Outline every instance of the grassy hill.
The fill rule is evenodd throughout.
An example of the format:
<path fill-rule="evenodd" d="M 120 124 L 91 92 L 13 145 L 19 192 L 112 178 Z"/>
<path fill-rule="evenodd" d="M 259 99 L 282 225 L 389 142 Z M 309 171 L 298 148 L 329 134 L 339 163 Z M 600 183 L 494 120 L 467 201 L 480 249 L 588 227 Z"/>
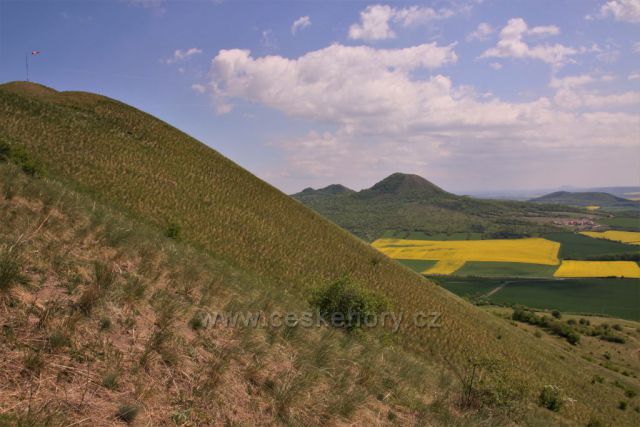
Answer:
<path fill-rule="evenodd" d="M 640 202 L 635 201 L 615 196 L 611 194 L 602 192 L 575 192 L 559 191 L 529 200 L 534 203 L 559 204 L 573 206 L 598 206 L 601 208 L 605 208 L 621 210 L 636 210 L 640 209 Z"/>
<path fill-rule="evenodd" d="M 65 418 L 82 419 L 88 411 L 92 420 L 106 424 L 116 409 L 115 400 L 135 399 L 154 424 L 185 415 L 208 423 L 207 414 L 221 414 L 218 423 L 274 423 L 313 424 L 342 422 L 460 425 L 484 422 L 507 425 L 509 419 L 525 424 L 585 424 L 595 420 L 615 420 L 615 425 L 635 425 L 639 412 L 617 409 L 626 387 L 640 388 L 638 380 L 582 358 L 564 341 L 541 344 L 520 328 L 484 312 L 389 259 L 319 215 L 265 183 L 206 146 L 165 123 L 127 105 L 95 94 L 56 91 L 35 84 L 13 83 L 0 85 L 0 140 L 14 163 L 36 178 L 16 177 L 15 167 L 9 165 L 1 180 L 6 200 L 16 200 L 2 210 L 4 257 L 22 236 L 35 236 L 24 241 L 25 261 L 18 263 L 31 279 L 28 285 L 14 284 L 13 305 L 4 303 L 0 316 L 4 326 L 22 318 L 3 343 L 3 376 L 27 368 L 26 380 L 4 381 L 2 410 L 31 409 L 29 390 L 41 389 L 39 404 L 54 400 Z M 403 322 L 398 335 L 376 330 L 362 337 L 326 329 L 298 332 L 314 344 L 285 344 L 269 338 L 271 331 L 214 332 L 207 340 L 184 327 L 195 311 L 220 307 L 295 310 L 306 307 L 312 289 L 345 275 L 387 298 L 393 310 L 410 319 L 418 311 L 440 313 L 442 328 L 418 328 L 412 321 Z M 420 221 L 426 227 L 424 212 L 434 212 L 444 229 L 444 218 L 466 225 L 479 220 L 488 230 L 523 226 L 519 219 L 510 224 L 507 214 L 528 213 L 519 203 L 486 202 L 450 195 L 419 180 L 399 177 L 364 192 L 338 195 L 363 206 L 397 206 L 397 196 L 414 201 L 420 215 L 406 213 L 406 221 Z M 115 289 L 97 313 L 118 317 L 117 327 L 108 340 L 88 332 L 68 341 L 48 335 L 75 321 L 80 331 L 100 329 L 102 318 L 72 310 L 86 299 L 93 301 L 106 288 Z M 109 359 L 131 378 L 126 394 L 104 392 L 92 366 L 106 376 Z M 556 384 L 570 401 L 557 413 L 539 407 L 537 399 L 545 385 Z M 120 292 L 136 294 L 136 277 L 152 289 L 128 309 Z M 105 223 L 94 215 L 96 206 L 105 206 L 125 219 Z M 70 378 L 73 394 L 66 402 L 57 395 L 56 379 Z M 41 322 L 30 310 L 36 296 L 55 305 L 39 307 Z M 75 282 L 80 286 L 66 297 L 51 292 Z M 180 245 L 160 238 L 159 234 L 180 235 Z M 235 405 L 252 410 L 245 418 L 233 412 Z M 472 372 L 481 375 L 470 390 L 467 383 Z M 427 206 L 420 201 L 427 192 L 436 202 Z M 95 260 L 116 265 L 107 269 L 90 263 Z M 176 360 L 171 358 L 171 349 L 184 349 Z M 111 340 L 117 351 L 98 347 Z M 145 364 L 150 354 L 158 356 L 148 369 Z M 135 324 L 141 325 L 143 337 L 137 337 Z M 34 341 L 11 339 L 12 334 Z M 60 350 L 60 361 L 50 355 Z M 113 287 L 98 285 L 106 279 Z M 386 227 L 381 220 L 374 229 Z M 21 348 L 20 342 L 35 343 Z"/>
<path fill-rule="evenodd" d="M 510 237 L 550 231 L 550 227 L 536 222 L 537 218 L 548 216 L 557 208 L 512 201 L 481 200 L 465 196 L 458 196 L 445 191 L 421 177 L 409 174 L 395 173 L 379 182 L 370 188 L 357 192 L 327 192 L 327 188 L 315 190 L 309 189 L 293 195 L 294 198 L 362 238 L 371 241 L 385 234 L 389 237 L 395 233 L 415 233 L 426 235 L 473 233 L 490 237 Z"/>

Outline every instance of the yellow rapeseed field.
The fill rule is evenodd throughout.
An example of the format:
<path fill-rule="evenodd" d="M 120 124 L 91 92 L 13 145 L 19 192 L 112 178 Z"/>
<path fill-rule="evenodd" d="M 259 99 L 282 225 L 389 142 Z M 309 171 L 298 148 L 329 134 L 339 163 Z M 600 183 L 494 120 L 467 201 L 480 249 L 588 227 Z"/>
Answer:
<path fill-rule="evenodd" d="M 640 278 L 640 268 L 637 263 L 630 261 L 574 261 L 564 260 L 554 275 L 554 277 L 613 277 Z"/>
<path fill-rule="evenodd" d="M 465 264 L 466 260 L 451 259 L 439 260 L 433 267 L 432 267 L 422 272 L 423 274 L 436 275 L 448 275 L 453 273 L 459 269 Z"/>
<path fill-rule="evenodd" d="M 640 245 L 640 232 L 623 231 L 619 231 L 609 230 L 611 231 L 599 232 L 582 232 L 581 234 L 591 237 L 617 241 L 630 244 Z"/>
<path fill-rule="evenodd" d="M 558 255 L 561 244 L 542 238 L 507 239 L 485 240 L 443 241 L 391 239 L 386 238 L 377 240 L 371 244 L 377 249 L 391 258 L 398 259 L 431 260 L 456 260 L 461 262 L 472 261 L 507 262 L 532 263 L 536 264 L 555 265 L 559 263 Z M 432 268 L 438 270 L 438 264 Z"/>
<path fill-rule="evenodd" d="M 589 205 L 591 206 L 586 206 L 586 209 L 592 211 L 594 211 L 600 209 L 600 206 L 594 205 Z"/>

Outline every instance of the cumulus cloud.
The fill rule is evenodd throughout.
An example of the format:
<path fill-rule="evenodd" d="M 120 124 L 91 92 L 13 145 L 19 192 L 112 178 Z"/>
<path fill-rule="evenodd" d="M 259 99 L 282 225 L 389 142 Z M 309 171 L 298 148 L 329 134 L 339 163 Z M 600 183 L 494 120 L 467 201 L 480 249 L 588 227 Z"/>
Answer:
<path fill-rule="evenodd" d="M 570 57 L 580 52 L 577 49 L 559 44 L 543 44 L 531 45 L 524 41 L 525 36 L 550 36 L 559 34 L 559 29 L 554 26 L 539 26 L 530 28 L 523 18 L 514 18 L 509 20 L 506 26 L 501 30 L 499 40 L 496 46 L 485 51 L 480 58 L 501 58 L 534 59 L 539 60 L 557 67 L 563 65 L 570 60 Z"/>
<path fill-rule="evenodd" d="M 611 17 L 615 20 L 618 21 L 634 23 L 640 23 L 640 0 L 611 0 L 602 5 L 600 11 L 600 16 L 604 18 Z"/>
<path fill-rule="evenodd" d="M 484 22 L 479 24 L 476 30 L 471 33 L 467 35 L 466 40 L 469 41 L 475 41 L 473 40 L 483 41 L 488 40 L 493 32 L 494 34 L 494 30 L 490 24 Z"/>
<path fill-rule="evenodd" d="M 602 93 L 586 87 L 599 82 L 608 82 L 612 80 L 612 76 L 606 75 L 598 77 L 588 74 L 568 76 L 562 78 L 551 78 L 550 87 L 556 89 L 556 93 L 554 97 L 555 104 L 561 108 L 566 109 L 610 109 L 621 108 L 640 104 L 640 92 L 631 91 L 620 93 Z"/>
<path fill-rule="evenodd" d="M 287 115 L 303 118 L 324 129 L 274 143 L 286 154 L 288 172 L 299 178 L 338 181 L 346 175 L 374 179 L 397 170 L 421 173 L 437 181 L 440 174 L 449 176 L 443 167 L 482 164 L 484 168 L 509 164 L 526 165 L 535 153 L 599 153 L 623 150 L 625 158 L 638 146 L 634 136 L 640 129 L 638 116 L 623 109 L 638 100 L 635 93 L 610 94 L 593 91 L 588 85 L 602 81 L 602 77 L 587 75 L 553 78 L 550 84 L 557 97 L 543 97 L 525 102 L 508 102 L 492 95 L 476 93 L 473 87 L 458 85 L 444 73 L 445 67 L 456 62 L 455 46 L 430 43 L 402 49 L 377 49 L 366 46 L 346 46 L 337 44 L 293 58 L 272 55 L 255 58 L 249 50 L 222 50 L 213 58 L 207 90 L 213 97 L 219 112 L 229 111 L 235 100 L 250 101 L 282 112 Z M 487 179 L 486 169 L 478 172 L 478 179 Z"/>
<path fill-rule="evenodd" d="M 350 39 L 370 41 L 382 40 L 396 37 L 396 34 L 392 28 L 392 24 L 404 27 L 409 27 L 424 24 L 436 20 L 448 18 L 455 13 L 449 9 L 442 9 L 436 10 L 430 7 L 418 6 L 414 6 L 403 8 L 397 8 L 386 5 L 370 5 L 360 13 L 360 21 L 350 26 L 348 35 Z"/>
<path fill-rule="evenodd" d="M 291 27 L 291 33 L 295 35 L 298 31 L 306 28 L 310 26 L 311 25 L 311 21 L 309 16 L 303 16 L 294 21 Z"/>
<path fill-rule="evenodd" d="M 179 49 L 175 50 L 172 57 L 165 60 L 165 63 L 172 64 L 185 60 L 190 57 L 201 54 L 202 50 L 194 47 L 194 48 L 185 49 L 183 50 Z"/>

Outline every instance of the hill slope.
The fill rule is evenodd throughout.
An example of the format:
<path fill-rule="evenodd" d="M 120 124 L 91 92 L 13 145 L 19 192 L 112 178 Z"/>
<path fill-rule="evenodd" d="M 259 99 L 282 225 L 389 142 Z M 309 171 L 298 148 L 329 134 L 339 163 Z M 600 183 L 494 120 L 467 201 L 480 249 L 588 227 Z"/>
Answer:
<path fill-rule="evenodd" d="M 331 193 L 323 190 L 305 191 L 292 195 L 296 199 L 365 240 L 374 240 L 390 230 L 396 231 L 415 232 L 426 234 L 482 233 L 494 237 L 549 231 L 549 227 L 530 221 L 549 214 L 551 208 L 522 202 L 483 200 L 448 193 L 425 179 L 416 175 L 394 173 L 368 189 L 357 192 Z"/>
<path fill-rule="evenodd" d="M 402 312 L 409 320 L 417 311 L 438 312 L 442 320 L 442 328 L 420 328 L 409 321 L 402 323 L 399 335 L 390 338 L 398 346 L 463 377 L 471 370 L 470 357 L 496 361 L 501 369 L 486 373 L 495 386 L 489 392 L 496 401 L 515 399 L 511 391 L 521 386 L 527 398 L 516 406 L 526 413 L 535 413 L 535 399 L 544 385 L 556 384 L 577 401 L 560 412 L 563 418 L 584 424 L 593 417 L 607 419 L 615 416 L 619 424 L 633 424 L 633 411 L 618 413 L 616 407 L 624 392 L 608 384 L 600 388 L 590 384 L 592 375 L 624 381 L 622 376 L 577 357 L 566 343 L 542 346 L 521 330 L 474 307 L 386 258 L 366 244 L 237 166 L 216 152 L 159 120 L 124 104 L 101 96 L 75 92 L 59 93 L 33 84 L 13 83 L 0 86 L 0 139 L 15 151 L 28 153 L 35 168 L 65 185 L 160 229 L 179 227 L 184 241 L 258 280 L 245 293 L 249 301 L 253 300 L 252 290 L 279 288 L 299 305 L 308 299 L 311 288 L 346 274 L 364 285 L 385 295 L 396 312 Z M 448 214 L 455 205 L 488 207 L 482 214 L 499 221 L 504 205 L 449 196 L 431 188 L 438 200 L 437 209 Z M 414 198 L 416 183 L 414 179 L 410 184 L 391 185 L 392 193 L 360 192 L 358 196 L 393 203 L 394 191 Z M 469 214 L 463 218 L 469 222 L 473 216 Z"/>
<path fill-rule="evenodd" d="M 640 202 L 635 201 L 615 196 L 611 194 L 602 192 L 575 192 L 559 191 L 529 200 L 535 203 L 545 203 L 560 204 L 572 206 L 598 206 L 603 208 L 626 209 L 635 210 L 640 209 Z"/>

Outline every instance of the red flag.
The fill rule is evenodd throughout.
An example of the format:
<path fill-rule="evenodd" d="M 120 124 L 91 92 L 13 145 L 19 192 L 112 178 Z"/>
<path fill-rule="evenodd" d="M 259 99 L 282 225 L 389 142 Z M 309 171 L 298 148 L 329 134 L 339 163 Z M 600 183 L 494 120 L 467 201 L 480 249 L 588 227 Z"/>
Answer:
<path fill-rule="evenodd" d="M 41 53 L 40 51 L 33 51 L 32 50 L 31 55 L 37 55 Z"/>

